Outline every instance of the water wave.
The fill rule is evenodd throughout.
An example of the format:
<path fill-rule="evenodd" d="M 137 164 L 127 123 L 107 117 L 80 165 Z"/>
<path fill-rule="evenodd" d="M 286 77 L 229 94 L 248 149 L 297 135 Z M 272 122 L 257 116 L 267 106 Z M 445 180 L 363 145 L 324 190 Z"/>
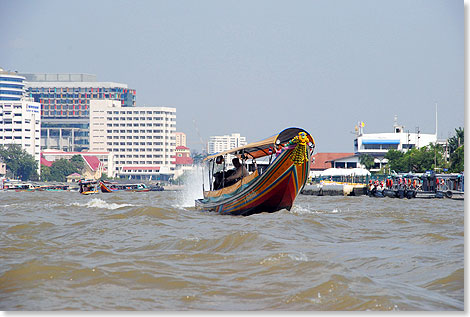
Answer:
<path fill-rule="evenodd" d="M 110 203 L 103 200 L 99 198 L 94 198 L 89 201 L 85 203 L 75 202 L 68 205 L 71 206 L 82 207 L 93 208 L 108 209 L 112 210 L 131 206 L 137 206 L 133 204 L 122 203 L 124 204 L 112 203 Z"/>
<path fill-rule="evenodd" d="M 464 310 L 464 223 L 464 201 L 374 199 L 367 197 L 332 197 L 299 196 L 292 209 L 246 217 L 225 216 L 214 213 L 193 211 L 194 197 L 182 197 L 182 192 L 163 191 L 142 193 L 113 193 L 108 195 L 84 196 L 77 193 L 2 193 L 2 203 L 11 205 L 0 212 L 0 310 L 149 310 L 236 310 L 375 311 Z"/>

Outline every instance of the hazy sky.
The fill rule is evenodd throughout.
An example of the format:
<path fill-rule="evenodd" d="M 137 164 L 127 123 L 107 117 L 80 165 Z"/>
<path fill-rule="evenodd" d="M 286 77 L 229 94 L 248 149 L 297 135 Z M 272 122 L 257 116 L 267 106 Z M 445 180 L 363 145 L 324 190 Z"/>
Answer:
<path fill-rule="evenodd" d="M 315 137 L 318 152 L 353 152 L 354 127 L 358 121 L 365 121 L 365 133 L 392 132 L 394 116 L 413 133 L 418 125 L 422 133 L 435 133 L 435 104 L 438 103 L 438 137 L 445 138 L 454 135 L 454 128 L 464 125 L 464 2 L 456 0 L 396 0 L 220 1 L 118 1 L 48 1 L 0 0 L 0 68 L 26 73 L 96 73 L 98 80 L 125 83 L 137 91 L 137 106 L 167 106 L 177 108 L 177 130 L 187 133 L 188 147 L 199 150 L 203 148 L 196 131 L 196 125 L 204 142 L 212 135 L 240 133 L 251 143 L 291 126 L 303 127 Z"/>

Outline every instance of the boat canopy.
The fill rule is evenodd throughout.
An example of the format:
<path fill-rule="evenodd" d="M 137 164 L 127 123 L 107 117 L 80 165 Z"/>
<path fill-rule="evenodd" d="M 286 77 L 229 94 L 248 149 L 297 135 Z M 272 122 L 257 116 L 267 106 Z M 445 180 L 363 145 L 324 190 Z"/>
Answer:
<path fill-rule="evenodd" d="M 300 128 L 289 128 L 284 130 L 280 133 L 267 138 L 257 142 L 252 143 L 242 146 L 207 156 L 203 161 L 215 159 L 219 156 L 223 156 L 227 154 L 238 156 L 244 154 L 251 158 L 257 158 L 266 156 L 271 155 L 275 144 L 284 144 L 289 141 L 296 136 L 301 132 L 305 132 L 310 141 L 313 145 L 315 144 L 314 140 L 308 132 Z"/>

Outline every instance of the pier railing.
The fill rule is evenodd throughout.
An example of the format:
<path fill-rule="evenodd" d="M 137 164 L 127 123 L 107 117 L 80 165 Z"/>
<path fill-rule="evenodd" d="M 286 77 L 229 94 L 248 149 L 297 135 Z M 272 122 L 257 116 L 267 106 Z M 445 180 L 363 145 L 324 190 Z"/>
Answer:
<path fill-rule="evenodd" d="M 338 176 L 329 176 L 315 177 L 310 179 L 310 183 L 317 184 L 315 183 L 320 183 L 325 181 L 329 181 L 345 183 L 366 184 L 368 184 L 370 180 L 374 181 L 376 180 L 381 181 L 385 181 L 385 179 L 390 175 L 382 174 L 384 175 L 377 174 L 373 174 L 375 175 L 361 176 L 344 176 L 346 175 Z"/>
<path fill-rule="evenodd" d="M 427 180 L 426 184 L 422 183 L 426 181 L 420 178 L 416 178 L 418 182 L 426 191 L 429 186 L 433 190 L 438 190 L 445 191 L 449 190 L 454 191 L 464 191 L 464 178 L 459 176 L 451 175 L 436 175 L 436 177 L 431 180 Z M 380 182 L 385 182 L 386 179 L 391 176 L 394 177 L 393 175 L 383 174 L 372 174 L 374 175 L 360 176 L 344 176 L 325 176 L 310 178 L 309 181 L 310 184 L 318 184 L 327 181 L 341 183 L 364 184 L 368 184 L 370 181 L 375 182 L 376 180 Z"/>

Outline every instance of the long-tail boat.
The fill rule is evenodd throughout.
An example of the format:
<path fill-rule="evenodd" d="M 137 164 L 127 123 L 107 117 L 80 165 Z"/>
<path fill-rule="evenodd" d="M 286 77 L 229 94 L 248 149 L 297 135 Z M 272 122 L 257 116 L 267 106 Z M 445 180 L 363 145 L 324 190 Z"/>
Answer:
<path fill-rule="evenodd" d="M 102 192 L 105 193 L 113 192 L 118 191 L 123 191 L 140 192 L 144 192 L 151 191 L 149 187 L 142 183 L 136 184 L 121 184 L 113 182 L 104 181 L 100 180 L 99 184 Z"/>
<path fill-rule="evenodd" d="M 98 181 L 94 180 L 88 180 L 84 179 L 86 180 L 80 180 L 79 183 L 79 193 L 84 194 L 82 195 L 98 194 L 99 192 L 99 186 Z"/>
<path fill-rule="evenodd" d="M 257 213 L 266 212 L 273 212 L 283 209 L 290 210 L 296 198 L 306 183 L 309 174 L 311 158 L 315 145 L 314 140 L 310 134 L 302 128 L 287 128 L 281 132 L 263 140 L 206 157 L 204 161 L 209 173 L 209 190 L 205 191 L 205 184 L 203 183 L 203 198 L 195 201 L 196 209 L 217 212 L 221 214 L 240 215 L 246 216 Z M 230 155 L 239 158 L 244 166 L 251 160 L 251 166 L 252 173 L 247 176 L 242 177 L 233 184 L 225 184 L 225 179 L 229 171 L 225 171 L 225 158 Z M 265 166 L 258 166 L 255 159 L 268 161 Z M 215 173 L 217 163 L 222 170 Z M 213 184 L 212 178 L 216 179 Z M 222 177 L 222 182 L 218 178 Z"/>

